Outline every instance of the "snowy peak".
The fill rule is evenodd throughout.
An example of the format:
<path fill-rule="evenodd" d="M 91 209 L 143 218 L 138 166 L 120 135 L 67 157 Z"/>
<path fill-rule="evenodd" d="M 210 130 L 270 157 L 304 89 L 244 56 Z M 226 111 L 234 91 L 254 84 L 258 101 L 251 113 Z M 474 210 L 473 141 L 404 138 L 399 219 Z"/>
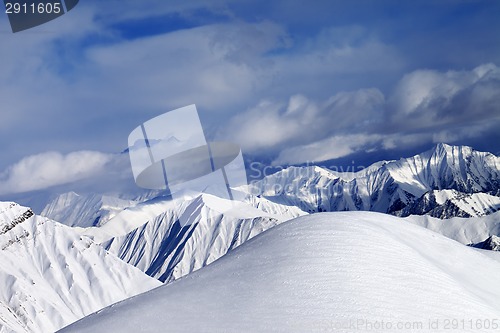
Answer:
<path fill-rule="evenodd" d="M 89 236 L 126 262 L 137 267 L 151 276 L 166 282 L 172 281 L 210 263 L 259 233 L 293 217 L 306 214 L 296 207 L 277 204 L 264 198 L 249 198 L 248 202 L 234 202 L 206 194 L 202 194 L 188 200 L 170 200 L 166 198 L 157 198 L 123 211 L 100 227 L 84 229 L 82 233 Z"/>
<path fill-rule="evenodd" d="M 500 187 L 500 158 L 490 153 L 476 151 L 470 147 L 464 146 L 452 146 L 444 144 L 439 144 L 431 150 L 409 158 L 404 158 L 389 164 L 388 167 L 392 177 L 399 183 L 405 185 L 409 188 L 413 187 L 422 189 L 423 191 L 430 190 L 453 189 L 466 193 L 485 192 L 492 191 Z M 415 191 L 415 195 L 420 194 Z"/>
<path fill-rule="evenodd" d="M 0 202 L 0 235 L 4 234 L 13 228 L 17 225 L 25 221 L 33 216 L 34 212 L 29 208 L 24 207 L 12 202 Z"/>
<path fill-rule="evenodd" d="M 279 204 L 261 197 L 248 196 L 246 202 L 234 202 L 206 194 L 202 194 L 191 198 L 182 200 L 173 200 L 167 196 L 160 196 L 138 203 L 134 201 L 132 205 L 118 211 L 106 221 L 93 226 L 74 228 L 79 234 L 89 237 L 126 262 L 137 267 L 149 275 L 164 281 L 171 281 L 187 274 L 215 260 L 248 239 L 286 220 L 306 214 L 295 206 Z M 66 216 L 65 225 L 77 226 L 83 217 L 74 214 L 78 211 L 86 214 L 88 222 L 96 216 L 103 216 L 103 196 L 79 195 L 75 193 L 68 193 L 60 196 L 45 208 L 44 213 L 51 216 Z"/>
<path fill-rule="evenodd" d="M 0 203 L 0 218 L 6 231 L 0 234 L 0 332 L 52 332 L 82 317 L 113 303 L 158 286 L 159 282 L 148 277 L 138 269 L 123 262 L 87 237 L 81 235 L 71 228 L 46 218 L 34 215 L 31 209 L 12 203 Z"/>
<path fill-rule="evenodd" d="M 454 190 L 434 190 L 426 193 L 421 197 L 417 199 L 411 204 L 407 206 L 400 212 L 394 212 L 398 216 L 421 215 L 428 215 L 439 218 L 456 217 L 475 217 L 484 216 L 500 210 L 500 197 L 491 195 L 486 193 L 465 193 Z"/>

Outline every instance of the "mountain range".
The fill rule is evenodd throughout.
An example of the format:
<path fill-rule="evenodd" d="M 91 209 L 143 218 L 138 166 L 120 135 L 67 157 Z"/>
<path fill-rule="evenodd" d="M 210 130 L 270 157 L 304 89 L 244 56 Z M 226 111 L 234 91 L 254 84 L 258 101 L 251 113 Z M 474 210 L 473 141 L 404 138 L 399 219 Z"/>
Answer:
<path fill-rule="evenodd" d="M 290 167 L 252 183 L 249 191 L 256 195 L 261 195 L 274 202 L 296 206 L 309 213 L 328 211 L 375 211 L 399 216 L 418 215 L 428 215 L 441 218 L 483 216 L 500 210 L 500 158 L 490 153 L 476 151 L 470 147 L 439 144 L 432 149 L 416 156 L 393 161 L 382 161 L 356 172 L 337 172 L 316 166 L 304 167 Z"/>
<path fill-rule="evenodd" d="M 79 195 L 72 193 L 62 194 L 47 205 L 42 214 L 73 226 L 91 226 L 78 231 L 92 238 L 106 249 L 123 260 L 162 282 L 171 282 L 212 262 L 259 233 L 292 218 L 311 213 L 329 211 L 371 210 L 399 216 L 409 216 L 410 220 L 423 226 L 440 226 L 433 229 L 468 245 L 479 244 L 491 236 L 500 234 L 495 218 L 486 218 L 500 209 L 500 198 L 498 194 L 500 175 L 500 159 L 492 154 L 476 151 L 469 147 L 458 147 L 440 144 L 431 150 L 415 156 L 394 161 L 382 161 L 355 173 L 340 173 L 317 167 L 290 167 L 240 189 L 248 193 L 245 203 L 240 203 L 237 209 L 228 210 L 230 202 L 205 194 L 186 201 L 174 201 L 162 196 L 144 196 L 140 199 L 128 201 L 95 194 Z M 450 222 L 456 217 L 485 217 L 475 224 Z M 459 237 L 457 232 L 449 232 L 452 226 L 459 230 L 468 230 L 467 237 Z M 429 222 L 432 217 L 444 219 L 450 223 Z M 184 228 L 178 223 L 179 219 L 192 221 Z"/>
<path fill-rule="evenodd" d="M 500 225 L 500 158 L 490 153 L 479 152 L 469 147 L 440 144 L 427 152 L 408 158 L 392 161 L 381 161 L 357 172 L 338 172 L 316 166 L 289 167 L 237 189 L 246 193 L 246 201 L 237 203 L 205 194 L 182 200 L 173 200 L 159 192 L 146 192 L 136 197 L 125 195 L 121 197 L 100 193 L 63 193 L 49 199 L 39 213 L 11 202 L 0 204 L 0 262 L 10 263 L 0 267 L 0 281 L 5 287 L 0 299 L 0 332 L 51 332 L 113 303 L 159 286 L 162 282 L 169 285 L 121 304 L 125 307 L 149 308 L 154 300 L 169 294 L 181 295 L 180 308 L 199 308 L 193 302 L 195 291 L 226 304 L 221 298 L 238 295 L 234 302 L 255 321 L 266 311 L 288 321 L 295 319 L 275 311 L 272 298 L 298 312 L 297 299 L 285 284 L 276 290 L 293 296 L 266 296 L 256 281 L 271 283 L 265 276 L 274 276 L 273 269 L 286 271 L 290 281 L 310 272 L 313 283 L 295 287 L 305 288 L 302 297 L 319 297 L 311 286 L 316 285 L 332 297 L 323 275 L 339 281 L 372 274 L 385 264 L 399 266 L 404 257 L 384 255 L 384 247 L 411 247 L 421 254 L 419 267 L 430 274 L 450 275 L 453 286 L 473 292 L 458 294 L 477 303 L 476 311 L 498 311 L 498 304 L 485 300 L 483 293 L 471 276 L 464 276 L 443 266 L 431 268 L 434 258 L 444 264 L 446 255 L 435 255 L 442 239 L 433 240 L 435 232 L 455 241 L 450 251 L 471 259 L 462 265 L 464 270 L 472 269 L 476 256 L 489 258 L 492 272 L 484 267 L 484 274 L 496 274 L 493 262 L 499 257 L 493 252 L 471 248 L 499 250 Z M 306 262 L 315 262 L 313 252 L 322 259 L 348 257 L 347 247 L 355 254 L 365 247 L 374 252 L 373 264 L 358 272 L 359 266 L 352 265 L 339 272 L 329 264 L 322 268 L 308 266 Z M 416 294 L 419 288 L 430 288 L 419 276 L 419 270 L 410 266 L 408 301 L 415 301 L 422 310 L 428 305 Z M 121 329 L 122 314 L 108 315 L 116 311 L 116 306 L 102 314 L 118 326 L 108 326 L 108 319 L 97 321 L 109 330 Z M 167 311 L 178 318 L 184 318 L 174 307 L 176 297 L 159 302 L 158 311 Z M 252 289 L 257 294 L 252 311 L 244 301 Z M 417 249 L 416 241 L 404 238 L 405 233 L 422 236 L 422 249 Z M 201 291 L 206 285 L 227 286 L 224 292 Z M 341 317 L 361 309 L 347 306 L 336 310 Z M 220 321 L 207 331 L 234 330 Z M 198 329 L 196 323 L 182 324 L 180 319 L 170 320 L 179 327 Z M 347 224 L 354 226 L 341 241 L 332 235 L 342 233 Z M 373 287 L 383 291 L 387 282 L 382 276 Z M 336 241 L 342 249 L 337 252 L 322 243 Z M 350 259 L 364 263 L 371 256 L 357 255 Z M 255 302 L 262 298 L 270 307 L 256 308 Z M 146 310 L 139 310 L 132 320 L 140 322 Z M 452 297 L 443 299 L 443 307 L 457 301 Z M 227 318 L 220 312 L 207 311 L 213 317 Z M 289 262 L 278 255 L 281 251 L 291 256 Z M 249 291 L 236 291 L 246 285 L 238 279 L 248 282 Z M 353 304 L 364 304 L 360 298 L 352 298 Z M 247 259 L 238 264 L 238 252 Z M 348 296 L 349 288 L 336 290 Z M 375 229 L 373 237 L 362 231 Z M 285 247 L 286 239 L 296 247 Z M 263 267 L 259 266 L 259 255 L 263 256 Z M 403 302 L 388 297 L 387 302 Z M 268 255 L 255 247 L 269 250 Z M 378 296 L 367 292 L 374 301 Z M 285 325 L 291 331 L 299 331 L 293 327 Z M 83 321 L 89 328 L 94 327 L 87 321 Z M 368 300 L 365 311 L 372 305 Z M 181 225 L 180 220 L 189 222 Z"/>

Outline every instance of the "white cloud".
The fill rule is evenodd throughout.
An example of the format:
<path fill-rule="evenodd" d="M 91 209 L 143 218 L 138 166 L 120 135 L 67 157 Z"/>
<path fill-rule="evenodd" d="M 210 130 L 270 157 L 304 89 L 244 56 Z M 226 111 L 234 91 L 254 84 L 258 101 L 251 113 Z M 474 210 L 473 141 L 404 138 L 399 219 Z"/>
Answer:
<path fill-rule="evenodd" d="M 492 110 L 500 101 L 500 68 L 492 64 L 485 64 L 470 70 L 441 72 L 433 70 L 418 70 L 405 75 L 397 85 L 389 100 L 389 107 L 392 113 L 392 121 L 405 127 L 420 128 L 440 126 L 468 121 L 486 120 L 498 114 L 498 109 Z"/>
<path fill-rule="evenodd" d="M 233 63 L 247 65 L 256 68 L 265 66 L 266 67 L 272 66 L 273 62 L 270 57 L 267 62 L 263 57 L 267 52 L 278 49 L 287 48 L 291 46 L 293 41 L 288 35 L 286 29 L 282 26 L 270 21 L 263 21 L 256 23 L 248 23 L 240 22 L 236 24 L 226 25 L 215 25 L 213 34 L 210 44 L 213 50 L 220 54 L 223 54 L 225 59 Z"/>
<path fill-rule="evenodd" d="M 368 150 L 373 146 L 378 144 L 382 138 L 380 135 L 370 135 L 356 134 L 358 135 L 335 136 L 309 144 L 296 146 L 282 150 L 277 158 L 271 163 L 274 165 L 284 165 L 319 162 L 344 157 L 360 150 Z"/>
<path fill-rule="evenodd" d="M 0 174 L 0 194 L 19 193 L 44 189 L 54 186 L 68 183 L 92 177 L 102 171 L 109 162 L 113 160 L 111 155 L 93 151 L 79 151 L 64 155 L 57 152 L 48 152 L 26 157 L 8 168 L 7 170 Z"/>
<path fill-rule="evenodd" d="M 500 124 L 500 68 L 491 64 L 485 64 L 468 71 L 453 71 L 443 72 L 427 70 L 418 70 L 404 76 L 386 101 L 385 97 L 378 89 L 362 89 L 355 91 L 337 93 L 324 102 L 319 102 L 303 95 L 294 95 L 285 103 L 264 101 L 243 113 L 232 118 L 228 126 L 220 133 L 220 137 L 232 141 L 238 142 L 247 153 L 268 154 L 275 157 L 273 164 L 295 164 L 339 158 L 360 151 L 386 149 L 402 149 L 415 147 L 421 145 L 442 142 L 453 144 L 468 139 L 475 139 L 487 132 L 492 134 Z"/>
<path fill-rule="evenodd" d="M 297 145 L 303 145 L 330 137 L 334 133 L 343 134 L 347 132 L 364 130 L 381 121 L 380 107 L 384 104 L 384 98 L 381 92 L 376 89 L 362 89 L 354 92 L 342 92 L 330 97 L 326 102 L 316 102 L 303 95 L 295 95 L 290 97 L 288 104 L 264 101 L 247 111 L 232 118 L 226 127 L 219 133 L 219 137 L 239 143 L 247 152 L 266 151 L 275 151 L 282 148 Z"/>

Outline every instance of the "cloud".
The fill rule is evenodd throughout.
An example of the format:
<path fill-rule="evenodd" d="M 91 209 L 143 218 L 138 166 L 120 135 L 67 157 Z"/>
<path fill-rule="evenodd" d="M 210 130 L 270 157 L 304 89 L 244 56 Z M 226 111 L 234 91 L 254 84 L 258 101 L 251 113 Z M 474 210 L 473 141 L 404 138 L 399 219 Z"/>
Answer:
<path fill-rule="evenodd" d="M 237 142 L 248 152 L 272 152 L 291 145 L 306 144 L 327 138 L 334 133 L 342 134 L 346 132 L 364 130 L 373 126 L 381 120 L 380 108 L 384 102 L 384 98 L 381 92 L 376 89 L 363 89 L 353 92 L 343 92 L 336 94 L 323 102 L 316 102 L 303 95 L 292 95 L 287 103 L 264 101 L 242 114 L 235 116 L 219 134 L 219 137 Z"/>
<path fill-rule="evenodd" d="M 112 155 L 102 153 L 93 151 L 79 151 L 70 153 L 66 155 L 56 152 L 48 152 L 26 157 L 8 168 L 0 174 L 0 194 L 19 193 L 43 189 L 93 177 L 103 170 L 109 162 L 113 159 Z"/>
<path fill-rule="evenodd" d="M 108 93 L 97 97 L 106 105 L 110 106 L 117 102 L 130 110 L 130 106 L 147 110 L 171 107 L 178 107 L 194 103 L 211 110 L 225 107 L 248 97 L 256 83 L 260 82 L 260 72 L 238 63 L 228 60 L 227 57 L 236 58 L 235 51 L 224 47 L 220 44 L 215 44 L 214 40 L 221 35 L 220 30 L 238 29 L 238 25 L 214 25 L 173 32 L 172 33 L 109 45 L 93 47 L 87 51 L 87 66 L 93 76 L 81 72 L 82 86 L 92 86 L 93 90 L 102 89 Z"/>
<path fill-rule="evenodd" d="M 355 135 L 334 136 L 309 144 L 297 146 L 285 149 L 280 152 L 277 158 L 273 160 L 272 165 L 284 165 L 308 163 L 312 163 L 335 159 L 350 155 L 361 150 L 367 151 L 373 149 L 373 146 L 377 146 L 382 138 L 380 135 L 368 135 L 359 134 Z"/>
<path fill-rule="evenodd" d="M 493 64 L 485 64 L 470 70 L 441 72 L 432 70 L 419 70 L 409 73 L 402 78 L 387 98 L 377 89 L 361 89 L 354 91 L 337 93 L 325 101 L 321 102 L 302 95 L 292 95 L 287 103 L 264 101 L 231 119 L 225 129 L 219 133 L 222 138 L 238 142 L 248 154 L 266 154 L 273 158 L 273 164 L 297 164 L 309 162 L 317 162 L 343 157 L 357 152 L 409 148 L 441 142 L 462 144 L 466 140 L 482 137 L 495 141 L 495 134 L 500 126 L 500 68 Z"/>
<path fill-rule="evenodd" d="M 500 86 L 500 68 L 493 64 L 485 64 L 468 71 L 452 71 L 442 72 L 430 70 L 418 70 L 406 75 L 401 79 L 389 100 L 388 108 L 391 112 L 391 119 L 393 123 L 404 129 L 421 128 L 430 128 L 443 127 L 447 125 L 482 122 L 487 122 L 491 119 L 499 118 Z"/>
<path fill-rule="evenodd" d="M 250 66 L 255 69 L 264 66 L 268 67 L 273 65 L 272 57 L 265 57 L 266 53 L 275 50 L 291 48 L 293 41 L 283 26 L 271 21 L 263 21 L 256 23 L 252 23 L 238 22 L 237 24 L 225 25 L 215 25 L 214 34 L 211 38 L 210 45 L 215 52 L 222 54 L 225 59 L 232 63 Z"/>
<path fill-rule="evenodd" d="M 397 68 L 396 52 L 370 35 L 366 29 L 355 27 L 324 29 L 304 40 L 290 33 L 285 25 L 266 19 L 250 22 L 236 18 L 227 20 L 222 23 L 198 25 L 194 28 L 184 29 L 133 39 L 125 39 L 109 24 L 125 19 L 135 19 L 132 8 L 147 7 L 141 15 L 154 15 L 147 4 L 134 5 L 130 0 L 126 5 L 129 12 L 106 18 L 101 13 L 110 11 L 106 3 L 103 8 L 91 3 L 78 5 L 78 19 L 71 21 L 71 12 L 47 26 L 53 33 L 29 33 L 21 39 L 18 35 L 10 36 L 0 51 L 4 65 L 0 70 L 0 98 L 2 102 L 2 120 L 0 124 L 0 141 L 5 143 L 3 150 L 7 157 L 0 162 L 0 169 L 27 154 L 33 154 L 50 149 L 66 152 L 85 149 L 113 151 L 122 151 L 129 131 L 143 121 L 171 109 L 195 103 L 200 111 L 200 115 L 212 135 L 216 128 L 234 115 L 254 105 L 255 101 L 287 98 L 291 92 L 300 91 L 305 95 L 313 92 L 325 100 L 334 91 L 345 84 L 346 80 L 337 80 L 337 86 L 332 85 L 332 76 L 387 69 L 384 63 Z M 156 4 L 157 12 L 162 14 L 185 10 L 190 11 L 205 6 L 200 2 L 189 8 Z M 10 140 L 22 127 L 24 136 L 17 140 Z"/>
<path fill-rule="evenodd" d="M 409 4 L 371 6 L 361 6 L 342 2 L 320 1 L 316 4 L 283 2 L 213 1 L 198 0 L 186 2 L 110 0 L 81 2 L 74 11 L 38 28 L 18 34 L 4 34 L 0 51 L 0 96 L 1 104 L 0 139 L 3 156 L 0 169 L 5 168 L 23 157 L 52 149 L 66 153 L 77 150 L 121 151 L 125 148 L 127 135 L 137 124 L 173 108 L 196 103 L 209 138 L 218 130 L 219 136 L 240 141 L 249 151 L 277 156 L 283 149 L 310 145 L 334 137 L 375 134 L 387 137 L 388 146 L 398 143 L 397 137 L 426 137 L 418 142 L 437 140 L 458 140 L 479 133 L 468 128 L 499 124 L 492 115 L 498 114 L 498 86 L 495 65 L 486 65 L 474 71 L 445 71 L 454 68 L 470 68 L 482 62 L 499 62 L 497 23 L 494 4 L 480 4 L 478 10 L 457 3 L 456 8 L 467 9 L 468 17 L 452 17 L 448 5 L 416 6 Z M 157 30 L 153 27 L 157 19 L 166 24 Z M 7 27 L 7 17 L 3 15 L 0 20 Z M 434 31 L 437 26 L 450 29 Z M 422 68 L 441 69 L 437 70 L 414 70 Z"/>

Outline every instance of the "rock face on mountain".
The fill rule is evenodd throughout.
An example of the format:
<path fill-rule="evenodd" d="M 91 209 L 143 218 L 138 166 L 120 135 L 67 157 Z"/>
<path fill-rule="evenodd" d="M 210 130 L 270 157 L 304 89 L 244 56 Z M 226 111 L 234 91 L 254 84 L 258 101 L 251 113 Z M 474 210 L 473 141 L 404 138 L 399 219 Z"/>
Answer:
<path fill-rule="evenodd" d="M 474 245 L 474 247 L 483 249 L 488 250 L 496 251 L 500 251 L 500 237 L 493 235 L 484 241 Z"/>
<path fill-rule="evenodd" d="M 397 161 L 382 161 L 355 173 L 340 173 L 317 167 L 290 167 L 252 184 L 250 189 L 253 194 L 262 195 L 270 200 L 297 206 L 308 212 L 335 211 L 373 211 L 405 216 L 412 214 L 428 214 L 442 218 L 457 216 L 481 216 L 500 210 L 500 158 L 490 153 L 479 152 L 465 146 L 451 146 L 439 143 L 434 149 L 409 158 L 403 158 Z"/>
<path fill-rule="evenodd" d="M 488 215 L 500 210 L 500 197 L 491 195 L 486 193 L 465 193 L 454 190 L 432 190 L 420 197 L 400 211 L 394 213 L 399 216 L 420 215 L 427 215 L 444 219 L 454 217 L 475 217 Z"/>
<path fill-rule="evenodd" d="M 52 332 L 106 306 L 158 286 L 159 282 L 147 276 L 135 267 L 127 264 L 108 252 L 88 238 L 79 234 L 73 229 L 44 217 L 36 216 L 31 209 L 9 202 L 0 202 L 0 332 Z"/>

